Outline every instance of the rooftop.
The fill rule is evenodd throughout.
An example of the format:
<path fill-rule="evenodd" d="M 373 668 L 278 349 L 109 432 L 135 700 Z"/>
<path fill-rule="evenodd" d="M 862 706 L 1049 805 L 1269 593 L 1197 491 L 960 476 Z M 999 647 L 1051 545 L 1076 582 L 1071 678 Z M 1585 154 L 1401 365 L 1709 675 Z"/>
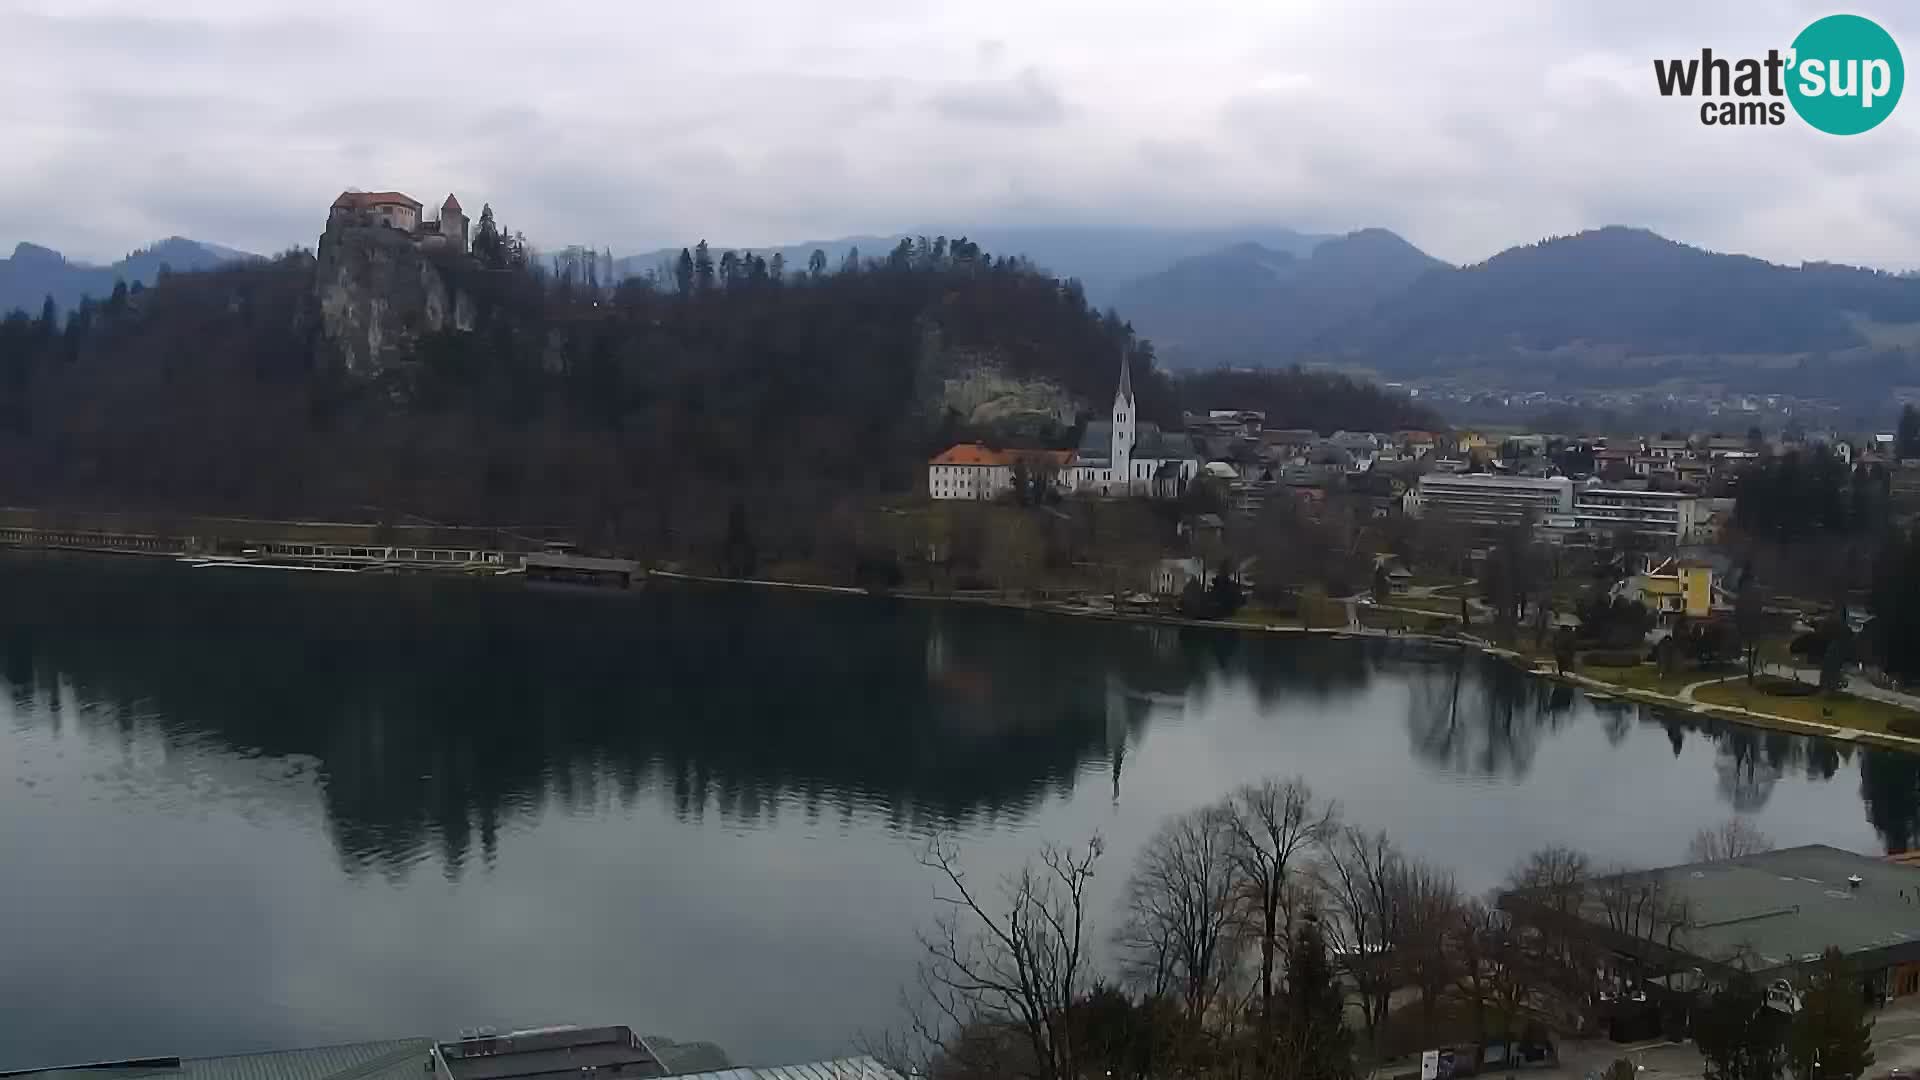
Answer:
<path fill-rule="evenodd" d="M 394 191 L 376 192 L 362 192 L 348 191 L 342 193 L 334 202 L 333 207 L 353 209 L 362 209 L 380 205 L 402 205 L 418 211 L 422 204 L 403 193 Z"/>
<path fill-rule="evenodd" d="M 1006 455 L 976 443 L 967 443 L 954 446 L 931 459 L 931 465 L 976 466 L 997 466 L 1009 464 Z"/>
<path fill-rule="evenodd" d="M 566 1027 L 526 1031 L 440 1043 L 437 1050 L 451 1080 L 501 1080 L 538 1077 L 577 1078 L 583 1073 L 611 1076 L 648 1077 L 664 1075 L 668 1070 L 637 1035 L 624 1025 L 588 1028 Z"/>
<path fill-rule="evenodd" d="M 1722 861 L 1679 865 L 1645 872 L 1687 904 L 1688 917 L 1674 944 L 1693 957 L 1762 972 L 1811 960 L 1831 946 L 1852 957 L 1870 953 L 1875 964 L 1920 961 L 1920 867 L 1864 856 L 1823 845 L 1807 845 Z M 1605 926 L 1606 920 L 1596 901 L 1590 901 L 1582 919 Z"/>
<path fill-rule="evenodd" d="M 46 1080 L 423 1080 L 432 1040 L 421 1038 L 347 1044 L 304 1049 L 202 1058 L 160 1058 L 67 1067 L 0 1072 L 0 1077 L 42 1077 Z"/>
<path fill-rule="evenodd" d="M 753 1068 L 736 1068 L 697 1074 L 688 1074 L 681 1080 L 903 1080 L 899 1075 L 873 1058 L 862 1056 L 800 1065 Z"/>

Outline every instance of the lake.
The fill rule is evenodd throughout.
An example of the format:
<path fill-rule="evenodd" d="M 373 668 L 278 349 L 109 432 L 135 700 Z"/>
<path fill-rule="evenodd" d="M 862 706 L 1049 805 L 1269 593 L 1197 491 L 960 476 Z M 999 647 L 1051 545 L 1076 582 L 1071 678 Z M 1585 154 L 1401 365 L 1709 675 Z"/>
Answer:
<path fill-rule="evenodd" d="M 694 586 L 635 594 L 545 591 L 516 584 L 191 568 L 179 564 L 10 555 L 0 565 L 0 1068 L 133 1055 L 211 1053 L 554 1022 L 605 1022 L 722 1045 L 737 1061 L 764 1063 L 830 1056 L 893 1022 L 932 908 L 932 879 L 914 857 L 938 830 L 957 835 L 977 875 L 1008 871 L 1046 842 L 1106 838 L 1099 926 L 1109 930 L 1130 855 L 1161 819 L 1267 774 L 1300 774 L 1362 822 L 1486 890 L 1529 848 L 1565 842 L 1608 862 L 1679 862 L 1694 829 L 1742 813 L 1782 845 L 1819 841 L 1869 853 L 1907 846 L 1920 836 L 1920 758 L 1598 703 L 1479 657 L 1398 643 L 1314 641 L 1087 621 L 967 606 Z"/>

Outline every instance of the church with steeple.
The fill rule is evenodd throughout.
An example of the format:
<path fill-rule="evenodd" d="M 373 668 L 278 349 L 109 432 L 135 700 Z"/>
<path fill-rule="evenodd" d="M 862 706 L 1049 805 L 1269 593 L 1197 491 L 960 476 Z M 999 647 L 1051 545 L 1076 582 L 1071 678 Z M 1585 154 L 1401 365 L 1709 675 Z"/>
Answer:
<path fill-rule="evenodd" d="M 1177 497 L 1199 472 L 1201 462 L 1189 439 L 1178 432 L 1163 432 L 1157 423 L 1139 420 L 1127 355 L 1122 355 L 1117 388 L 1108 421 L 1090 420 L 1074 455 L 1065 486 L 1076 493 L 1106 496 L 1144 496 Z"/>

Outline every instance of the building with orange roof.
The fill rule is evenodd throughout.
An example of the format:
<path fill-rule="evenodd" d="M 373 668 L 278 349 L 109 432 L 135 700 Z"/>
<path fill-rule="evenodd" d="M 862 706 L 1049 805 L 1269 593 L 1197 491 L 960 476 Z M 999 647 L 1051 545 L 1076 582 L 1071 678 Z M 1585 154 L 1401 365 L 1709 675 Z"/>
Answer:
<path fill-rule="evenodd" d="M 1024 471 L 1027 476 L 1041 477 L 1048 486 L 1058 489 L 1071 469 L 1074 452 L 1061 450 L 1017 449 L 994 449 L 979 443 L 957 444 L 931 459 L 928 466 L 928 492 L 936 500 L 989 500 L 1012 492 L 1015 471 Z"/>
<path fill-rule="evenodd" d="M 329 227 L 382 227 L 405 233 L 424 247 L 453 249 L 463 253 L 470 248 L 470 222 L 456 197 L 451 192 L 441 206 L 437 218 L 422 219 L 423 204 L 399 191 L 366 192 L 349 190 L 341 193 L 329 209 Z"/>
<path fill-rule="evenodd" d="M 957 499 L 983 501 L 992 499 L 1011 490 L 1013 460 L 1011 456 L 978 443 L 964 443 L 953 446 L 932 458 L 928 467 L 928 492 L 936 501 Z"/>

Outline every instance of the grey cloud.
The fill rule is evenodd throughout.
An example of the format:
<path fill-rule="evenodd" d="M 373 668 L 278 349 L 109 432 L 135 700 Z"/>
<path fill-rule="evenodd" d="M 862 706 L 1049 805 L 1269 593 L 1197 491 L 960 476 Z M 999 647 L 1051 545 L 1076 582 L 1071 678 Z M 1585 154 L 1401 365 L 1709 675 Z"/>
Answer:
<path fill-rule="evenodd" d="M 191 17 L 162 15 L 142 0 L 95 0 L 79 15 L 67 0 L 0 0 L 0 146 L 0 251 L 25 238 L 100 260 L 174 232 L 258 251 L 313 243 L 328 201 L 344 186 L 403 188 L 424 199 L 452 190 L 543 244 L 595 243 L 624 253 L 709 237 L 756 245 L 895 229 L 919 222 L 1236 224 L 1258 220 L 1320 231 L 1384 224 L 1448 260 L 1474 262 L 1510 244 L 1612 222 L 1646 224 L 1683 240 L 1784 259 L 1829 258 L 1907 267 L 1920 247 L 1920 99 L 1870 135 L 1837 140 L 1797 127 L 1727 131 L 1702 128 L 1689 105 L 1653 93 L 1651 57 L 1779 45 L 1824 9 L 1818 0 L 1650 0 L 1542 5 L 1530 0 L 1352 0 L 1316 6 L 1189 0 L 1179 11 L 1121 0 L 977 0 L 963 7 L 924 0 L 825 0 L 802 11 L 772 0 L 630 12 L 585 0 L 549 0 L 539 9 L 424 0 L 399 17 L 385 0 L 336 0 L 322 19 L 294 0 L 195 0 Z M 1920 50 L 1920 11 L 1896 0 L 1862 0 L 1856 7 Z"/>
<path fill-rule="evenodd" d="M 950 86 L 933 94 L 928 101 L 931 110 L 942 118 L 969 123 L 1018 127 L 1047 127 L 1061 124 L 1067 117 L 1066 103 L 1057 89 L 1036 70 L 1029 68 L 1010 80 L 984 80 Z"/>

